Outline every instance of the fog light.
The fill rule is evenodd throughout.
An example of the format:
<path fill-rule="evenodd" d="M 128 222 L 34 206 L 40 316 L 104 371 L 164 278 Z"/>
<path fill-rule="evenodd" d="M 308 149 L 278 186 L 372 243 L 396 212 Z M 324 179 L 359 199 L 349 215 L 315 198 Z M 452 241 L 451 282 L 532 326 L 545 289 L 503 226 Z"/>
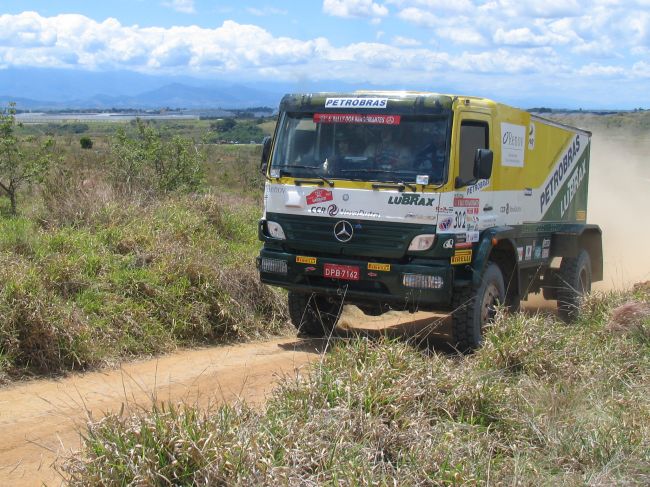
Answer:
<path fill-rule="evenodd" d="M 260 267 L 262 272 L 274 273 L 283 274 L 287 274 L 287 262 L 283 260 L 268 258 L 262 258 Z"/>
<path fill-rule="evenodd" d="M 438 276 L 425 275 L 413 274 L 403 274 L 403 286 L 413 288 L 418 288 L 439 289 L 443 287 L 444 281 L 442 277 Z"/>

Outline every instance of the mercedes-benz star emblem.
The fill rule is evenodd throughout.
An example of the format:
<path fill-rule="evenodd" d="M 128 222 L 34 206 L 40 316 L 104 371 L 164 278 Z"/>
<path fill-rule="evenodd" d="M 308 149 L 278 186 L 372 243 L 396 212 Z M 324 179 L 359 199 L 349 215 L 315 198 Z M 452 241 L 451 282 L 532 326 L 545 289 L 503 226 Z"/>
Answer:
<path fill-rule="evenodd" d="M 334 235 L 337 240 L 341 242 L 346 242 L 350 241 L 353 235 L 353 228 L 351 224 L 347 221 L 340 221 L 335 224 L 334 229 Z"/>

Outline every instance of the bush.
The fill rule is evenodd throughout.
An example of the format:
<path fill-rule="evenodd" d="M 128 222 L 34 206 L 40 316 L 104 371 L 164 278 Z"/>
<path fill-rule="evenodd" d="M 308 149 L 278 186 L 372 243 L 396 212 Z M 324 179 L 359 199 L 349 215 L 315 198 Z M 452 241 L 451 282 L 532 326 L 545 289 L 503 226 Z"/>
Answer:
<path fill-rule="evenodd" d="M 143 191 L 157 191 L 161 192 L 181 190 L 190 191 L 198 189 L 203 181 L 203 173 L 202 162 L 204 158 L 191 140 L 177 135 L 168 140 L 163 138 L 158 130 L 138 119 L 136 123 L 137 132 L 133 138 L 123 127 L 119 128 L 111 144 L 111 154 L 110 167 L 113 181 L 123 190 L 128 193 Z"/>
<path fill-rule="evenodd" d="M 80 145 L 82 149 L 92 149 L 93 145 L 93 142 L 91 138 L 87 136 L 85 136 L 80 138 Z"/>

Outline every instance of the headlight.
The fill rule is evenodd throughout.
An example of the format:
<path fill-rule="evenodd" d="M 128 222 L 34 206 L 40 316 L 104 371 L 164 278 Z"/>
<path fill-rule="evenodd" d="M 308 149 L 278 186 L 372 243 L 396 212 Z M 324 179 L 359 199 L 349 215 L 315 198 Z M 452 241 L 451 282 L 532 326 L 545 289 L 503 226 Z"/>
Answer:
<path fill-rule="evenodd" d="M 408 250 L 411 251 L 424 251 L 430 249 L 433 245 L 435 241 L 435 234 L 423 234 L 415 237 L 410 244 Z"/>
<path fill-rule="evenodd" d="M 270 221 L 266 222 L 267 228 L 269 235 L 273 238 L 281 240 L 285 240 L 286 238 L 284 231 L 280 224 Z"/>

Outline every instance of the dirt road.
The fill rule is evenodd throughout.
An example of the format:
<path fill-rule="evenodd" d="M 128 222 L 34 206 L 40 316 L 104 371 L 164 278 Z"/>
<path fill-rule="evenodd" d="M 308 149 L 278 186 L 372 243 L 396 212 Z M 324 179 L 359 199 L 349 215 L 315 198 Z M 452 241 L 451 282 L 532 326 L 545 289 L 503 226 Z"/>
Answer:
<path fill-rule="evenodd" d="M 229 402 L 239 397 L 250 403 L 262 403 L 280 376 L 295 373 L 308 362 L 319 359 L 326 345 L 325 340 L 302 340 L 292 336 L 268 341 L 179 352 L 152 360 L 128 363 L 118 369 L 74 375 L 58 380 L 38 380 L 14 385 L 0 390 L 0 486 L 60 485 L 63 481 L 51 466 L 58 455 L 80 449 L 80 439 L 88 414 L 98 420 L 106 411 L 119 411 L 123 404 L 128 408 L 147 407 L 153 400 L 197 402 L 201 404 Z M 362 327 L 368 333 L 390 332 L 407 333 L 426 327 L 436 327 L 435 333 L 445 333 L 441 326 L 445 321 L 434 315 L 423 313 L 413 315 L 392 312 L 380 318 L 365 317 L 356 307 L 345 312 L 340 322 L 343 329 Z"/>

